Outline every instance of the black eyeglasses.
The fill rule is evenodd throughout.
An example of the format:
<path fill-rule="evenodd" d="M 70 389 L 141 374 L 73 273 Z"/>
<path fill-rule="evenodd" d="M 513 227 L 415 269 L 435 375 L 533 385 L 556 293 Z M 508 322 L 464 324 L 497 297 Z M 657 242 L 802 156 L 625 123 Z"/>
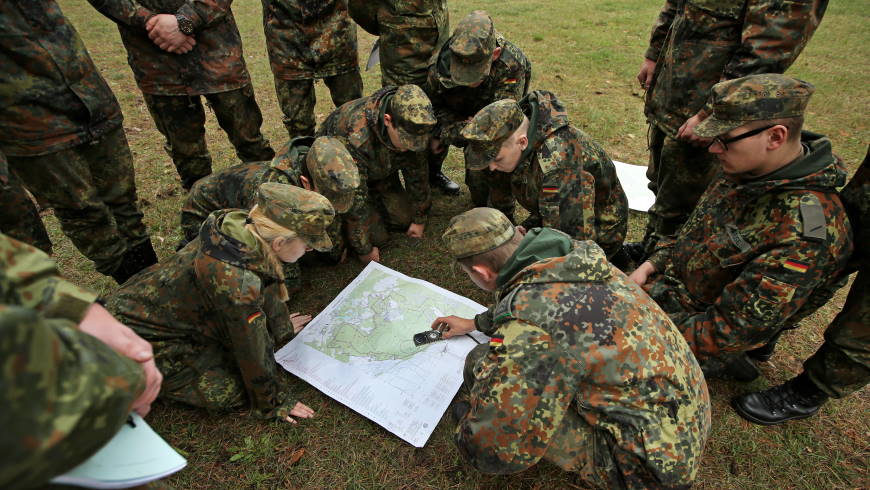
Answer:
<path fill-rule="evenodd" d="M 762 127 L 758 128 L 728 139 L 723 139 L 718 136 L 714 137 L 713 139 L 707 147 L 710 148 L 714 144 L 719 143 L 722 147 L 724 152 L 728 150 L 728 144 L 747 138 L 754 136 L 774 127 L 775 125 L 769 125 Z"/>

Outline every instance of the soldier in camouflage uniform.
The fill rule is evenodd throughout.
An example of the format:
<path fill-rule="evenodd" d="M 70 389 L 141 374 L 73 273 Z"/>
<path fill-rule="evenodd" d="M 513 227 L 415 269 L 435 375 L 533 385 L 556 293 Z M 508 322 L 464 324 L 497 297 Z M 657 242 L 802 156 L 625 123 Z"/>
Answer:
<path fill-rule="evenodd" d="M 160 386 L 159 375 L 154 367 L 149 344 L 112 319 L 102 307 L 94 303 L 96 296 L 61 279 L 51 259 L 37 249 L 0 234 L 0 358 L 3 364 L 0 379 L 0 421 L 3 425 L 4 434 L 0 441 L 4 462 L 0 467 L 0 488 L 35 488 L 80 464 L 112 438 L 125 421 L 132 409 L 146 414 Z M 120 352 L 119 345 L 105 341 L 104 333 L 128 339 L 141 351 L 135 360 Z M 143 363 L 148 364 L 152 374 L 147 376 Z M 95 331 L 95 323 L 102 324 Z"/>
<path fill-rule="evenodd" d="M 816 413 L 829 397 L 842 398 L 865 386 L 870 380 L 870 150 L 852 180 L 839 192 L 855 232 L 855 247 L 847 272 L 858 271 L 842 310 L 825 331 L 825 341 L 816 353 L 805 362 L 803 372 L 792 380 L 764 391 L 741 395 L 732 400 L 732 405 L 741 416 L 757 424 L 770 425 L 782 423 L 789 420 L 806 418 Z"/>
<path fill-rule="evenodd" d="M 157 261 L 137 205 L 132 157 L 123 130 L 120 106 L 94 64 L 75 30 L 69 23 L 54 0 L 13 1 L 0 4 L 0 75 L 0 152 L 8 162 L 8 168 L 40 202 L 53 208 L 64 232 L 78 249 L 95 264 L 97 270 L 121 282 L 140 269 Z M 39 221 L 20 186 L 16 189 L 18 203 L 26 208 L 34 225 Z M 12 209 L 4 209 L 2 213 L 11 218 Z"/>
<path fill-rule="evenodd" d="M 584 133 L 569 124 L 565 106 L 549 91 L 533 91 L 518 103 L 509 99 L 495 102 L 482 109 L 462 131 L 461 136 L 469 141 L 466 162 L 469 167 L 509 173 L 512 193 L 531 214 L 521 225 L 526 229 L 543 226 L 556 228 L 579 240 L 593 240 L 603 248 L 609 259 L 619 267 L 627 267 L 627 261 L 623 258 L 622 243 L 627 230 L 628 214 L 627 199 L 618 180 L 613 163 L 600 146 Z"/>
<path fill-rule="evenodd" d="M 636 257 L 648 255 L 661 237 L 674 235 L 694 207 L 718 168 L 717 162 L 704 148 L 705 141 L 694 134 L 692 129 L 710 110 L 705 105 L 712 86 L 717 82 L 755 74 L 785 72 L 802 51 L 822 19 L 828 0 L 811 0 L 796 2 L 782 2 L 778 0 L 667 0 L 653 27 L 649 46 L 637 80 L 646 91 L 645 114 L 650 125 L 649 142 L 650 156 L 647 174 L 650 189 L 656 194 L 656 201 L 650 209 L 647 231 L 642 247 L 635 245 L 631 247 Z"/>
<path fill-rule="evenodd" d="M 262 115 L 254 97 L 253 88 L 244 60 L 240 35 L 231 10 L 231 0 L 201 1 L 173 0 L 89 0 L 98 10 L 117 24 L 135 78 L 157 128 L 166 139 L 165 148 L 177 169 L 184 188 L 189 189 L 195 181 L 211 173 L 211 159 L 205 141 L 205 114 L 200 95 L 204 97 L 235 148 L 238 158 L 243 162 L 271 160 L 275 153 L 260 131 Z M 164 31 L 183 38 L 190 44 L 176 51 L 159 36 Z"/>
<path fill-rule="evenodd" d="M 331 137 L 300 137 L 292 140 L 282 148 L 271 162 L 261 162 L 236 165 L 202 179 L 194 185 L 181 211 L 181 225 L 185 238 L 185 243 L 194 240 L 199 234 L 201 225 L 212 212 L 223 209 L 249 209 L 255 202 L 258 187 L 266 181 L 292 185 L 317 192 L 328 198 L 336 212 L 340 214 L 348 212 L 360 184 L 359 173 L 349 153 L 338 139 Z M 341 220 L 335 219 L 327 231 L 334 246 L 329 252 L 329 261 L 337 263 L 346 249 L 341 228 Z M 301 288 L 301 273 L 298 263 L 288 263 L 283 265 L 285 285 L 291 294 Z"/>
<path fill-rule="evenodd" d="M 13 238 L 34 246 L 50 255 L 52 251 L 52 244 L 36 207 L 19 180 L 8 171 L 8 165 L 4 154 L 0 150 L 0 231 Z"/>
<path fill-rule="evenodd" d="M 694 480 L 710 428 L 710 401 L 703 375 L 687 344 L 663 311 L 621 272 L 609 264 L 602 250 L 592 241 L 575 241 L 560 231 L 538 227 L 522 236 L 501 212 L 488 208 L 476 208 L 454 218 L 442 236 L 449 250 L 477 286 L 496 293 L 496 305 L 472 320 L 453 316 L 439 318 L 432 324 L 448 323 L 447 338 L 477 329 L 492 337 L 489 343 L 473 349 L 466 361 L 466 382 L 470 392 L 468 399 L 456 401 L 453 412 L 459 419 L 454 439 L 462 455 L 483 473 L 507 474 L 525 470 L 543 459 L 577 475 L 588 485 L 604 488 L 688 487 Z"/>
<path fill-rule="evenodd" d="M 316 102 L 314 80 L 322 78 L 330 91 L 332 100 L 336 107 L 362 96 L 363 85 L 358 66 L 356 27 L 350 20 L 347 9 L 347 0 L 262 0 L 266 41 L 278 99 L 284 116 L 283 121 L 290 138 L 313 135 L 315 130 L 314 110 Z"/>
<path fill-rule="evenodd" d="M 519 100 L 527 94 L 531 77 L 531 64 L 519 47 L 508 41 L 496 30 L 489 15 L 483 11 L 475 11 L 461 20 L 452 35 L 433 57 L 428 69 L 428 78 L 424 89 L 432 102 L 438 121 L 438 126 L 435 133 L 436 145 L 441 151 L 429 153 L 430 181 L 436 180 L 450 145 L 464 148 L 467 144 L 460 133 L 469 119 L 489 103 L 504 99 Z M 491 206 L 513 217 L 514 198 L 509 194 L 510 184 L 508 174 L 486 170 L 470 170 L 466 169 L 465 179 L 470 191 L 473 204 L 480 207 Z"/>
<path fill-rule="evenodd" d="M 780 75 L 756 75 L 719 83 L 712 89 L 712 115 L 694 129 L 699 136 L 715 138 L 709 150 L 719 158 L 722 173 L 714 180 L 675 239 L 661 241 L 652 256 L 633 273 L 631 278 L 646 289 L 678 326 L 709 375 L 725 375 L 744 381 L 754 379 L 759 373 L 744 352 L 763 346 L 784 328 L 790 328 L 826 301 L 843 282 L 840 277 L 853 248 L 851 228 L 836 188 L 844 183 L 846 174 L 839 160 L 832 155 L 830 140 L 820 135 L 801 131 L 802 116 L 813 89 L 811 84 Z"/>
<path fill-rule="evenodd" d="M 161 396 L 213 411 L 236 409 L 248 404 L 254 417 L 294 421 L 291 416 L 310 417 L 314 411 L 293 399 L 274 359 L 275 346 L 283 344 L 311 318 L 288 313 L 281 264 L 298 260 L 308 249 L 327 250 L 332 246 L 325 230 L 334 218 L 334 210 L 324 196 L 290 185 L 268 182 L 259 186 L 255 205 L 250 211 L 224 210 L 213 212 L 201 227 L 199 236 L 171 258 L 138 274 L 116 291 L 106 296 L 107 308 L 153 345 L 157 364 L 165 377 Z"/>
<path fill-rule="evenodd" d="M 406 231 L 407 236 L 422 238 L 431 203 L 425 158 L 421 159 L 417 153 L 425 150 L 436 121 L 430 101 L 423 91 L 416 85 L 405 85 L 400 87 L 385 87 L 371 95 L 343 105 L 331 113 L 318 130 L 317 136 L 334 136 L 343 141 L 358 167 L 360 183 L 350 209 L 342 218 L 349 249 L 365 263 L 380 260 L 379 248 L 387 239 L 386 230 Z M 404 172 L 404 188 L 399 177 L 400 169 Z"/>

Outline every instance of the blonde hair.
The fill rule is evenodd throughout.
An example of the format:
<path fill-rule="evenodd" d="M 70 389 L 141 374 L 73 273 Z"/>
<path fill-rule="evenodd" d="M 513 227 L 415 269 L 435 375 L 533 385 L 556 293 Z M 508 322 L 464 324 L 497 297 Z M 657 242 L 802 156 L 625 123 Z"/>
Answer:
<path fill-rule="evenodd" d="M 266 216 L 264 212 L 259 209 L 258 205 L 254 205 L 254 207 L 249 211 L 248 216 L 250 223 L 246 224 L 245 229 L 249 231 L 262 245 L 263 252 L 270 264 L 273 268 L 279 280 L 281 300 L 286 302 L 289 298 L 289 294 L 284 283 L 283 267 L 283 263 L 274 251 L 271 245 L 273 241 L 279 238 L 283 238 L 286 240 L 291 240 L 298 237 L 297 233 L 275 222 Z"/>

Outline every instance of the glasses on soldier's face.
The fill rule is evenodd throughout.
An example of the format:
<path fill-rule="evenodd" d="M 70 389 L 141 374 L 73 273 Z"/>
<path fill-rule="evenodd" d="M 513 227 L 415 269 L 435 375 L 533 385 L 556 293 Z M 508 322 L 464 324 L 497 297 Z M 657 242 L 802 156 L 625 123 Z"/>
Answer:
<path fill-rule="evenodd" d="M 708 149 L 712 146 L 717 143 L 721 146 L 723 151 L 728 151 L 728 143 L 733 143 L 740 140 L 754 136 L 774 127 L 776 125 L 769 125 L 767 126 L 761 127 L 747 132 L 731 138 L 724 139 L 719 136 L 714 137 L 713 139 L 707 147 Z"/>

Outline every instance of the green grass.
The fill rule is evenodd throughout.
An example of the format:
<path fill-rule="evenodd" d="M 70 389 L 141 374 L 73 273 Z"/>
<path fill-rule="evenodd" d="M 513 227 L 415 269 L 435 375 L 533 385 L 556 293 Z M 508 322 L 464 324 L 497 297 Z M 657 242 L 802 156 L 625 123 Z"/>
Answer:
<path fill-rule="evenodd" d="M 157 403 L 149 422 L 189 459 L 189 467 L 168 480 L 178 488 L 250 488 L 311 487 L 370 488 L 467 487 L 570 488 L 578 485 L 569 476 L 545 462 L 519 475 L 500 477 L 483 476 L 462 463 L 452 443 L 450 421 L 445 416 L 424 449 L 416 449 L 301 382 L 299 398 L 317 410 L 317 418 L 295 425 L 255 421 L 243 413 L 216 415 L 170 403 Z M 614 159 L 641 164 L 646 163 L 646 127 L 642 110 L 642 94 L 634 78 L 662 0 L 466 1 L 449 1 L 452 25 L 473 8 L 488 10 L 499 30 L 526 51 L 535 66 L 532 87 L 553 90 L 567 103 L 573 123 L 597 139 Z M 763 368 L 765 377 L 747 386 L 712 381 L 714 432 L 706 450 L 697 483 L 700 488 L 857 488 L 870 486 L 870 390 L 865 389 L 845 399 L 830 401 L 816 418 L 765 429 L 743 422 L 727 405 L 731 395 L 781 382 L 800 370 L 802 361 L 822 342 L 821 332 L 845 300 L 841 291 L 836 300 L 803 322 L 802 328 L 785 336 L 775 357 Z M 862 66 L 870 59 L 869 10 L 865 1 L 831 2 L 821 27 L 789 73 L 813 83 L 818 87 L 807 116 L 807 128 L 831 136 L 834 148 L 853 172 L 867 149 L 870 100 Z M 114 25 L 84 2 L 61 1 L 124 108 L 126 132 L 134 154 L 139 194 L 156 249 L 162 258 L 169 256 L 180 238 L 178 212 L 184 197 L 175 172 L 135 84 Z M 467 193 L 458 198 L 437 198 L 424 243 L 418 244 L 397 234 L 382 254 L 384 264 L 487 304 L 489 296 L 475 288 L 446 256 L 437 239 L 449 218 L 470 206 Z M 259 1 L 236 2 L 234 9 L 245 45 L 245 56 L 264 115 L 264 132 L 276 147 L 286 140 L 265 51 Z M 360 263 L 314 270 L 294 309 L 315 314 L 362 269 Z M 105 293 L 115 283 L 97 273 L 61 233 L 49 211 L 45 216 L 62 274 L 79 284 Z M 207 123 L 208 142 L 217 170 L 235 163 L 233 150 L 210 114 Z M 332 110 L 324 85 L 318 84 L 318 121 Z M 463 163 L 455 151 L 447 160 L 446 171 L 461 182 Z M 639 239 L 646 215 L 632 211 L 630 238 Z M 367 94 L 380 86 L 378 69 L 363 74 Z M 373 38 L 360 31 L 361 63 L 365 63 Z M 302 457 L 293 464 L 298 449 L 305 449 Z"/>

